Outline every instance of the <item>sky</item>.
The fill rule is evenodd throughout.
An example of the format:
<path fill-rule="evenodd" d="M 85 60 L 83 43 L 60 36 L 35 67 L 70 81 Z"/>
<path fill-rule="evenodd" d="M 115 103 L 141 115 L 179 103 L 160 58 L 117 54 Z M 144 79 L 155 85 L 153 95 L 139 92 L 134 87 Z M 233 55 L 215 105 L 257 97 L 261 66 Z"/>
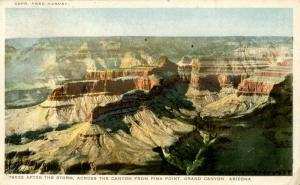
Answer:
<path fill-rule="evenodd" d="M 265 9 L 261 8 L 245 9 L 241 8 L 237 9 L 211 8 L 156 8 L 152 9 L 130 8 L 104 8 L 82 9 L 49 9 L 12 8 L 6 9 L 5 16 L 5 34 L 6 38 L 14 38 L 29 37 L 33 38 L 44 37 L 83 36 L 293 36 L 293 14 L 292 9 Z"/>

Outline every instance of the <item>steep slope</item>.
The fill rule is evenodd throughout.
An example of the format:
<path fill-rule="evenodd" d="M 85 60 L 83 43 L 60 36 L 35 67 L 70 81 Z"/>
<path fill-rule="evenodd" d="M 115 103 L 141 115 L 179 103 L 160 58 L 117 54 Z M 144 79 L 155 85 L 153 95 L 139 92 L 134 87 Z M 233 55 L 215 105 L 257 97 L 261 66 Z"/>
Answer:
<path fill-rule="evenodd" d="M 236 118 L 209 118 L 202 121 L 201 131 L 196 131 L 186 135 L 171 146 L 165 156 L 163 168 L 170 174 L 175 174 L 214 175 L 270 175 L 283 176 L 292 174 L 292 157 L 293 149 L 292 145 L 293 137 L 293 128 L 292 81 L 292 76 L 287 76 L 285 80 L 275 85 L 270 93 L 271 103 L 248 114 L 242 117 Z M 207 138 L 203 140 L 211 141 L 216 139 L 216 141 L 208 147 L 203 144 L 202 137 Z"/>
<path fill-rule="evenodd" d="M 30 172 L 47 173 L 64 173 L 69 174 L 92 173 L 119 173 L 124 174 L 137 172 L 147 166 L 147 161 L 155 161 L 159 160 L 159 156 L 154 152 L 150 146 L 121 131 L 117 133 L 108 133 L 96 124 L 82 123 L 64 131 L 57 131 L 47 134 L 44 140 L 35 141 L 25 145 L 8 147 L 8 150 L 13 151 L 7 154 L 7 167 L 13 170 L 14 173 L 26 173 Z M 119 168 L 113 169 L 108 165 L 119 164 Z M 26 156 L 24 152 L 29 151 Z M 137 168 L 132 169 L 132 165 Z"/>

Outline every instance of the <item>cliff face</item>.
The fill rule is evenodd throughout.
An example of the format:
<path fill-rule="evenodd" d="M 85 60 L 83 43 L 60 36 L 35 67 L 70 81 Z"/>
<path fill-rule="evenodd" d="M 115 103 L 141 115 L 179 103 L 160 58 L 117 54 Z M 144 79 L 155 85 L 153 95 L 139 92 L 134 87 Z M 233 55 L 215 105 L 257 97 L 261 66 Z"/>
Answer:
<path fill-rule="evenodd" d="M 120 96 L 125 93 L 134 90 L 141 90 L 148 91 L 149 94 L 159 93 L 161 87 L 177 81 L 177 66 L 169 61 L 166 57 L 162 57 L 151 67 L 140 67 L 129 69 L 118 69 L 105 71 L 89 72 L 84 79 L 80 80 L 68 81 L 61 86 L 53 90 L 46 101 L 37 106 L 30 108 L 32 109 L 30 114 L 20 109 L 20 114 L 24 115 L 24 124 L 17 129 L 11 129 L 16 121 L 13 117 L 7 119 L 7 133 L 21 133 L 32 129 L 43 128 L 48 126 L 52 127 L 62 123 L 70 124 L 84 121 L 88 115 L 90 113 L 97 107 L 105 106 L 108 112 L 111 110 L 122 111 L 123 109 L 135 107 L 135 103 L 121 101 L 106 106 L 106 104 L 119 100 Z M 32 128 L 31 122 L 39 122 L 36 128 Z"/>
<path fill-rule="evenodd" d="M 220 88 L 220 83 L 217 75 L 210 75 L 202 77 L 197 75 L 193 74 L 191 78 L 190 86 L 195 89 L 200 90 L 218 91 L 219 91 L 221 87 Z"/>
<path fill-rule="evenodd" d="M 144 90 L 149 91 L 155 86 L 160 86 L 160 80 L 152 76 L 153 77 L 141 77 L 143 78 L 135 77 L 123 77 L 109 80 L 105 80 L 87 81 L 67 83 L 62 87 L 56 89 L 49 95 L 48 100 L 55 101 L 66 100 L 70 98 L 75 98 L 87 94 L 91 95 L 103 92 L 116 95 L 120 95 L 134 89 L 140 89 Z"/>
<path fill-rule="evenodd" d="M 168 58 L 163 56 L 154 62 L 152 66 L 134 67 L 130 69 L 117 69 L 113 70 L 89 72 L 83 80 L 67 82 L 61 87 L 54 90 L 48 98 L 49 101 L 64 101 L 75 98 L 85 96 L 97 96 L 104 93 L 114 95 L 120 95 L 132 90 L 140 89 L 151 92 L 154 87 L 164 87 L 179 82 L 183 82 L 189 84 L 187 95 L 203 115 L 207 116 L 214 115 L 212 110 L 222 105 L 229 104 L 227 108 L 231 107 L 230 111 L 224 108 L 224 111 L 219 111 L 220 115 L 229 114 L 233 114 L 245 111 L 253 105 L 252 109 L 267 102 L 266 98 L 259 99 L 236 98 L 240 96 L 268 96 L 274 85 L 282 81 L 286 75 L 291 73 L 291 61 L 287 60 L 273 64 L 269 61 L 265 59 L 257 60 L 250 59 L 241 61 L 237 59 L 210 60 L 198 59 L 193 59 L 191 63 L 189 59 L 184 59 L 181 65 L 177 65 L 169 61 Z M 241 106 L 244 102 L 245 106 Z"/>
<path fill-rule="evenodd" d="M 191 81 L 191 77 L 192 67 L 191 65 L 184 65 L 182 66 L 178 66 L 178 72 L 179 78 L 181 81 L 189 83 Z"/>
<path fill-rule="evenodd" d="M 243 59 L 235 58 L 211 59 L 207 58 L 197 58 L 192 60 L 188 57 L 184 57 L 179 61 L 177 65 L 169 61 L 166 56 L 160 57 L 150 65 L 139 66 L 128 68 L 122 68 L 103 71 L 91 71 L 81 80 L 67 82 L 61 87 L 54 90 L 48 98 L 50 102 L 62 101 L 62 102 L 86 96 L 113 95 L 121 95 L 129 91 L 138 89 L 150 92 L 154 92 L 155 87 L 170 87 L 178 82 L 188 84 L 188 88 L 185 95 L 190 99 L 202 116 L 219 116 L 239 114 L 263 105 L 268 102 L 268 96 L 274 85 L 282 81 L 286 75 L 291 73 L 291 60 L 285 60 L 278 62 L 271 61 L 265 58 L 256 59 L 254 58 Z M 114 111 L 135 107 L 135 104 L 129 103 L 125 101 L 111 105 L 106 109 Z M 246 96 L 264 96 L 261 98 L 255 98 L 247 99 Z M 93 110 L 96 106 L 88 110 Z"/>
<path fill-rule="evenodd" d="M 244 80 L 239 86 L 239 90 L 237 94 L 239 95 L 243 95 L 250 96 L 248 95 L 264 96 L 268 95 L 271 90 L 272 90 L 273 86 L 273 84 L 272 83 L 258 82 Z"/>
<path fill-rule="evenodd" d="M 257 72 L 252 76 L 244 80 L 243 82 L 239 84 L 238 89 L 239 90 L 237 94 L 240 95 L 251 96 L 255 95 L 260 96 L 264 96 L 269 95 L 271 91 L 273 88 L 274 84 L 277 84 L 284 80 L 286 77 L 292 73 L 292 61 L 290 60 L 284 60 L 286 61 L 279 62 L 267 68 L 260 70 Z"/>
<path fill-rule="evenodd" d="M 189 83 L 189 88 L 186 94 L 186 96 L 190 98 L 202 117 L 213 117 L 236 116 L 250 112 L 269 103 L 268 97 L 275 84 L 282 82 L 292 71 L 292 61 L 289 59 L 282 60 L 252 59 L 242 60 L 244 61 L 230 59 L 218 60 L 214 60 L 194 59 L 191 65 L 182 65 L 178 67 L 179 76 L 182 81 Z M 188 77 L 190 73 L 190 82 Z"/>
<path fill-rule="evenodd" d="M 139 66 L 147 64 L 147 61 L 144 57 L 143 59 L 143 55 L 140 53 L 126 52 L 123 57 L 121 61 L 120 68 L 131 68 L 137 66 Z"/>
<path fill-rule="evenodd" d="M 56 127 L 62 123 L 67 124 L 71 124 L 75 123 L 82 122 L 86 119 L 89 113 L 96 107 L 100 105 L 104 106 L 109 103 L 119 100 L 121 96 L 115 95 L 98 94 L 93 96 L 82 96 L 74 98 L 70 98 L 63 101 L 51 100 L 47 100 L 36 106 L 31 107 L 24 109 L 12 109 L 6 112 L 10 112 L 13 116 L 6 117 L 6 127 L 5 131 L 7 135 L 23 133 L 29 131 L 44 129 L 48 127 Z M 17 128 L 15 126 L 18 121 L 20 115 L 22 118 L 22 124 L 19 124 Z M 32 124 L 36 122 L 38 124 Z"/>
<path fill-rule="evenodd" d="M 292 74 L 292 60 L 286 60 L 284 61 L 275 63 L 266 68 L 258 69 L 254 74 L 247 78 L 242 81 L 238 86 L 236 92 L 223 97 L 216 98 L 216 100 L 204 106 L 201 111 L 201 117 L 213 117 L 236 116 L 242 116 L 253 111 L 261 108 L 269 104 L 272 101 L 269 97 L 275 86 L 276 86 L 282 82 Z"/>
<path fill-rule="evenodd" d="M 159 84 L 159 80 L 154 78 L 147 78 L 129 77 L 125 77 L 123 78 L 119 78 L 117 79 L 104 82 L 105 83 L 107 83 L 104 86 L 106 91 L 109 92 L 111 92 L 113 94 L 122 94 L 131 90 L 138 89 L 142 89 L 148 91 L 150 90 L 155 86 L 161 85 Z"/>
<path fill-rule="evenodd" d="M 155 74 L 156 75 L 164 77 L 162 78 L 167 78 L 172 76 L 176 76 L 178 72 L 177 65 L 169 60 L 166 56 L 162 56 L 158 58 L 158 59 L 154 64 L 154 66 L 158 66 L 151 70 L 151 74 Z"/>
<path fill-rule="evenodd" d="M 77 124 L 68 129 L 46 133 L 44 140 L 33 141 L 29 143 L 21 145 L 13 145 L 7 146 L 6 159 L 6 169 L 10 169 L 12 173 L 27 173 L 31 172 L 40 173 L 85 174 L 130 174 L 139 172 L 143 169 L 142 173 L 147 173 L 147 169 L 153 174 L 151 167 L 159 171 L 161 162 L 159 154 L 152 149 L 156 147 L 168 147 L 178 140 L 179 136 L 195 130 L 193 126 L 175 120 L 164 118 L 159 118 L 149 110 L 140 110 L 136 114 L 124 117 L 124 122 L 131 126 L 129 133 L 121 129 L 116 132 L 112 132 L 105 129 L 103 125 L 106 121 L 91 124 L 86 122 Z M 112 127 L 112 120 L 110 119 L 110 127 Z M 49 151 L 51 155 L 45 156 Z M 114 125 L 118 124 L 114 121 Z"/>
<path fill-rule="evenodd" d="M 169 61 L 167 57 L 160 57 L 157 61 L 154 66 L 149 66 L 139 67 L 128 69 L 119 69 L 103 71 L 94 71 L 88 72 L 83 80 L 67 82 L 61 87 L 54 90 L 48 98 L 48 100 L 53 101 L 68 100 L 66 99 L 82 96 L 85 94 L 92 94 L 104 92 L 116 95 L 119 95 L 127 92 L 131 90 L 140 89 L 144 90 L 149 91 L 156 86 L 165 85 L 170 82 L 173 82 L 177 80 L 177 65 Z"/>
<path fill-rule="evenodd" d="M 108 80 L 121 77 L 136 76 L 145 77 L 149 75 L 149 71 L 153 68 L 137 68 L 133 69 L 119 69 L 114 70 L 100 71 L 88 72 L 84 78 L 87 80 Z"/>
<path fill-rule="evenodd" d="M 68 100 L 69 101 L 49 101 L 38 108 L 44 108 L 43 112 L 52 113 L 52 115 L 39 113 L 39 117 L 43 118 L 47 117 L 50 122 L 54 122 L 55 113 L 59 114 L 57 122 L 65 122 L 62 117 L 71 121 L 79 120 L 75 116 L 90 118 L 86 113 L 92 112 L 92 119 L 75 124 L 66 129 L 44 133 L 44 140 L 33 140 L 28 143 L 23 143 L 17 146 L 13 145 L 8 146 L 6 152 L 6 169 L 11 169 L 13 173 L 22 173 L 29 169 L 37 173 L 56 173 L 71 174 L 86 173 L 91 174 L 100 173 L 113 173 L 117 174 L 136 173 L 138 169 L 142 168 L 149 169 L 153 164 L 156 165 L 155 169 L 160 169 L 160 158 L 158 153 L 153 151 L 153 148 L 160 147 L 164 148 L 169 147 L 183 135 L 194 130 L 194 126 L 167 116 L 159 116 L 144 102 L 152 100 L 150 95 L 142 91 L 135 90 L 124 94 L 120 97 L 113 99 L 107 99 L 111 96 L 100 95 L 95 97 L 86 96 Z M 57 105 L 64 103 L 72 103 L 72 106 L 63 107 L 59 108 Z M 162 105 L 156 105 L 153 101 L 149 104 L 156 108 Z M 22 155 L 22 151 L 31 150 L 26 155 Z M 118 166 L 116 172 L 112 167 L 115 163 Z M 51 152 L 52 155 L 44 156 L 46 151 Z M 55 108 L 49 108 L 52 102 Z M 171 94 L 179 93 L 174 90 Z M 40 120 L 34 120 L 41 124 Z M 129 167 L 134 165 L 134 169 Z"/>
<path fill-rule="evenodd" d="M 194 59 L 191 67 L 184 66 L 180 67 L 180 71 L 185 71 L 178 74 L 189 74 L 188 70 L 191 70 L 191 77 L 190 83 L 191 87 L 198 90 L 203 90 L 218 91 L 222 88 L 227 88 L 231 87 L 236 88 L 241 81 L 246 78 L 252 74 L 257 70 L 269 66 L 268 62 L 264 60 L 252 60 L 240 61 L 236 59 L 212 60 L 208 60 Z M 185 75 L 181 75 L 181 78 L 186 79 Z"/>

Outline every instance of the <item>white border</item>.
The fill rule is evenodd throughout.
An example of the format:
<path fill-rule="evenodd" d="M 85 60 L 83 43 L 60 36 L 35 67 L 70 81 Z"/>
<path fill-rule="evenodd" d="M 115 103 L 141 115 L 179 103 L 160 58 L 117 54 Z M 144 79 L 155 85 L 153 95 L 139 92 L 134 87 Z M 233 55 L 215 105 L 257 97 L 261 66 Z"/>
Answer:
<path fill-rule="evenodd" d="M 32 185 L 51 184 L 62 184 L 69 185 L 95 183 L 100 184 L 184 184 L 182 183 L 193 184 L 240 184 L 251 185 L 255 184 L 264 185 L 300 185 L 300 166 L 299 162 L 300 158 L 300 134 L 299 136 L 300 127 L 299 123 L 300 117 L 299 111 L 300 99 L 297 95 L 299 94 L 299 86 L 300 52 L 300 39 L 299 35 L 300 27 L 300 0 L 215 0 L 183 1 L 175 1 L 171 0 L 161 1 L 129 1 L 125 0 L 117 1 L 106 1 L 104 0 L 94 1 L 39 1 L 0 1 L 0 37 L 1 41 L 0 48 L 0 63 L 1 61 L 0 74 L 0 89 L 2 89 L 0 97 L 0 103 L 1 107 L 0 112 L 1 121 L 0 126 L 1 133 L 0 162 L 0 184 L 8 185 L 13 184 L 20 184 L 24 185 L 28 184 Z M 9 179 L 9 176 L 4 174 L 4 50 L 5 8 L 293 8 L 294 16 L 294 28 L 293 32 L 294 36 L 294 44 L 293 83 L 293 103 L 294 107 L 293 120 L 293 176 L 252 176 L 250 181 L 231 181 L 227 180 L 223 181 L 188 181 L 180 180 L 161 181 L 123 180 L 98 180 L 94 181 L 84 180 L 29 180 L 13 180 Z M 29 4 L 32 2 L 43 2 L 45 3 L 64 2 L 68 5 L 34 6 Z M 16 6 L 14 2 L 27 2 L 29 5 L 25 6 Z M 115 176 L 105 176 L 97 175 L 94 177 L 106 177 L 110 178 Z M 37 175 L 43 178 L 47 175 Z M 226 180 L 231 176 L 225 176 Z M 55 178 L 60 175 L 53 175 Z M 77 174 L 72 176 L 76 178 Z M 28 178 L 28 175 L 23 176 Z M 199 176 L 203 178 L 206 176 Z"/>

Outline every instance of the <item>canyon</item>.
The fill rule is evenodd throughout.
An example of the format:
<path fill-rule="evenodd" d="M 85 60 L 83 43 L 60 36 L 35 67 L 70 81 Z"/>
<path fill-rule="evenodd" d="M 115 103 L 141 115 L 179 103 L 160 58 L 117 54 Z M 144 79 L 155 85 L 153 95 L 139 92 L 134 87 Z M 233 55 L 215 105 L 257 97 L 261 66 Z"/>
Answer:
<path fill-rule="evenodd" d="M 122 50 L 122 43 L 101 41 L 94 48 L 90 42 L 84 42 L 74 48 L 70 48 L 64 52 L 73 54 L 63 55 L 56 50 L 55 57 L 46 50 L 48 65 L 43 65 L 42 75 L 35 79 L 42 81 L 46 81 L 50 79 L 58 79 L 51 85 L 46 85 L 44 94 L 49 93 L 43 100 L 33 100 L 18 107 L 8 107 L 5 111 L 6 158 L 5 167 L 7 173 L 38 173 L 85 174 L 161 174 L 161 165 L 167 162 L 177 165 L 181 162 L 174 163 L 174 146 L 180 146 L 183 138 L 190 136 L 186 141 L 196 139 L 201 147 L 210 147 L 215 141 L 214 137 L 231 137 L 224 131 L 218 136 L 214 136 L 216 131 L 202 130 L 214 122 L 222 122 L 216 127 L 236 127 L 226 121 L 230 119 L 237 120 L 246 117 L 275 103 L 273 96 L 274 92 L 288 79 L 292 77 L 292 50 L 286 47 L 268 48 L 236 48 L 232 50 L 233 56 L 199 56 L 183 55 L 176 58 L 178 62 L 173 61 L 175 55 L 150 55 L 151 51 L 131 50 Z M 9 48 L 9 66 L 13 66 L 15 50 Z M 25 98 L 21 95 L 7 94 L 7 99 L 14 101 Z M 26 97 L 36 94 L 35 86 L 26 91 Z M 73 67 L 64 71 L 69 66 Z M 79 70 L 79 66 L 85 66 Z"/>

